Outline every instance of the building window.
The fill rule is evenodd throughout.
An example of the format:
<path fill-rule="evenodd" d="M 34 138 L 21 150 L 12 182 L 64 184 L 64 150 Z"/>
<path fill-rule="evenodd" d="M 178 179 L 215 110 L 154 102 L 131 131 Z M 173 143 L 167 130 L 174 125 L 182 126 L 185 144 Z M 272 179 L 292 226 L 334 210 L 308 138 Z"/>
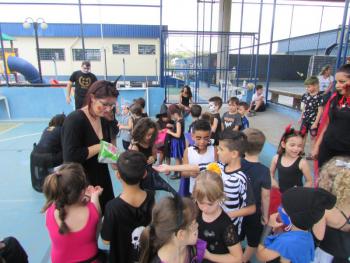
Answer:
<path fill-rule="evenodd" d="M 152 55 L 156 54 L 156 49 L 155 45 L 140 45 L 142 44 L 138 45 L 138 54 L 143 55 Z"/>
<path fill-rule="evenodd" d="M 65 59 L 65 54 L 64 49 L 54 49 L 44 48 L 40 48 L 39 51 L 40 60 L 49 60 L 64 61 Z"/>
<path fill-rule="evenodd" d="M 93 61 L 101 61 L 101 54 L 100 49 L 85 49 L 85 53 L 86 55 L 84 60 L 83 51 L 83 49 L 72 49 L 73 55 L 73 60 L 76 61 L 81 61 L 86 60 Z"/>
<path fill-rule="evenodd" d="M 130 45 L 128 44 L 114 44 L 112 45 L 113 53 L 114 54 L 130 54 Z"/>

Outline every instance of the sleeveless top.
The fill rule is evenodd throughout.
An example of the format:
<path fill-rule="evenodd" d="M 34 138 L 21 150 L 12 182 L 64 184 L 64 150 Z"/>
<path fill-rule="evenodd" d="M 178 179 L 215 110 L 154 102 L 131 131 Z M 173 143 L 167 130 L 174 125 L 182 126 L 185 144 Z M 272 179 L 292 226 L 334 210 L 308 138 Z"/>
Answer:
<path fill-rule="evenodd" d="M 54 213 L 56 208 L 55 204 L 52 204 L 48 209 L 46 213 L 46 226 L 48 230 L 51 241 L 52 246 L 51 253 L 51 260 L 53 263 L 80 262 L 92 258 L 96 255 L 98 251 L 96 233 L 99 220 L 99 214 L 95 206 L 91 201 L 86 206 L 88 207 L 89 213 L 87 221 L 85 225 L 81 230 L 64 234 L 59 234 L 59 226 L 55 219 Z"/>
<path fill-rule="evenodd" d="M 181 104 L 182 104 L 187 107 L 189 106 L 190 98 L 188 97 L 181 96 Z"/>
<path fill-rule="evenodd" d="M 280 190 L 281 194 L 290 188 L 291 188 L 295 186 L 303 186 L 302 177 L 303 179 L 303 173 L 299 168 L 299 164 L 302 157 L 297 158 L 297 159 L 293 164 L 288 167 L 284 167 L 281 163 L 281 161 L 282 155 L 279 155 L 277 162 L 277 166 L 276 166 L 278 173 L 278 178 Z"/>
<path fill-rule="evenodd" d="M 324 238 L 321 242 L 320 244 L 320 248 L 335 257 L 347 260 L 350 256 L 350 233 L 348 232 L 340 231 L 342 230 L 331 228 L 333 227 L 326 226 L 326 230 Z"/>
<path fill-rule="evenodd" d="M 215 162 L 215 149 L 213 145 L 209 145 L 207 148 L 206 152 L 203 154 L 199 154 L 198 151 L 195 146 L 189 146 L 188 149 L 188 163 L 191 164 L 198 165 L 200 169 L 201 170 L 205 170 L 207 165 L 212 162 Z M 190 186 L 189 190 L 191 194 L 192 193 L 194 185 L 195 179 L 196 178 L 190 177 Z"/>
<path fill-rule="evenodd" d="M 147 160 L 148 160 L 149 157 L 152 156 L 153 150 L 152 152 L 153 148 L 154 147 L 149 146 L 151 147 L 146 148 L 142 146 L 138 143 L 137 143 L 133 145 L 136 145 L 138 147 L 138 151 L 142 153 L 143 153 Z"/>

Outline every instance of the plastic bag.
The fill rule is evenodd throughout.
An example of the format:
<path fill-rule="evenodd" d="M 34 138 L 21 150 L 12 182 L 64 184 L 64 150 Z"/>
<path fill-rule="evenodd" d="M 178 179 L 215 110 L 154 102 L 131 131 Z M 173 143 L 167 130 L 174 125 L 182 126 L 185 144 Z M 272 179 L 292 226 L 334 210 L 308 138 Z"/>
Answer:
<path fill-rule="evenodd" d="M 116 163 L 118 159 L 119 155 L 118 150 L 117 152 L 117 147 L 112 144 L 102 140 L 100 142 L 100 150 L 98 156 L 98 162 L 101 163 Z"/>

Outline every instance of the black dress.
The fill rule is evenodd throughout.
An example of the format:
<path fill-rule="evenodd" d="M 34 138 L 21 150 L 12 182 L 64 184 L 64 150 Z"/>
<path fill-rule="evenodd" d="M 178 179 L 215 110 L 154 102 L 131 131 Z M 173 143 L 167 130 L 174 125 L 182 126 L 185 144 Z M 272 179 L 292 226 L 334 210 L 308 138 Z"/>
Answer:
<path fill-rule="evenodd" d="M 330 101 L 329 116 L 329 123 L 324 135 L 323 140 L 320 146 L 318 160 L 318 164 L 320 168 L 322 165 L 333 157 L 339 155 L 346 156 L 350 156 L 350 105 L 346 104 L 342 105 L 342 107 L 339 106 L 339 100 L 343 96 L 337 95 Z"/>
<path fill-rule="evenodd" d="M 99 143 L 100 141 L 95 132 L 90 122 L 84 112 L 80 110 L 76 110 L 66 117 L 63 127 L 63 140 L 62 144 L 63 150 L 63 158 L 64 162 L 74 162 L 81 163 L 85 170 L 89 183 L 94 186 L 98 185 L 102 187 L 103 191 L 100 197 L 100 204 L 103 213 L 106 203 L 110 200 L 114 198 L 113 188 L 107 164 L 99 163 L 97 159 L 98 155 L 93 156 L 89 159 L 86 159 L 88 155 L 88 147 Z M 101 122 L 103 137 L 103 141 L 111 142 L 110 127 L 107 120 L 101 118 Z"/>

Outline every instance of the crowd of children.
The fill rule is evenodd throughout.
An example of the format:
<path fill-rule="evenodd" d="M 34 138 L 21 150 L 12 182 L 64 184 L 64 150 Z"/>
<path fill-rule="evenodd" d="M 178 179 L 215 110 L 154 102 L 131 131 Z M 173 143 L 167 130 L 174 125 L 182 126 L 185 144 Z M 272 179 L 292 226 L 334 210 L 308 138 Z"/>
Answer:
<path fill-rule="evenodd" d="M 122 117 L 119 125 L 121 142 L 125 150 L 115 163 L 116 175 L 122 186 L 122 193 L 105 205 L 101 231 L 98 226 L 102 215 L 98 199 L 105 189 L 88 186 L 87 178 L 81 165 L 73 163 L 63 165 L 45 180 L 44 191 L 47 201 L 43 209 L 46 214 L 46 223 L 52 243 L 51 262 L 106 262 L 106 255 L 109 262 L 173 263 L 206 262 L 250 262 L 254 254 L 260 261 L 303 262 L 330 262 L 335 258 L 339 262 L 349 255 L 349 194 L 350 159 L 338 157 L 326 164 L 321 174 L 320 189 L 313 189 L 313 180 L 308 164 L 303 157 L 305 140 L 308 130 L 312 137 L 320 119 L 322 101 L 319 97 L 316 79 L 308 79 L 305 83 L 309 92 L 302 98 L 307 102 L 302 114 L 300 131 L 288 126 L 281 137 L 277 153 L 272 160 L 270 169 L 260 162 L 259 157 L 265 143 L 265 137 L 261 130 L 250 128 L 246 113 L 258 111 L 263 106 L 257 97 L 255 103 L 249 105 L 233 97 L 228 100 L 228 111 L 219 116 L 223 102 L 220 97 L 209 98 L 209 112 L 202 112 L 202 107 L 192 103 L 190 87 L 185 87 L 181 92 L 179 104 L 163 105 L 156 121 L 146 117 L 143 111 L 145 100 L 135 100 L 133 105 L 123 103 L 122 108 Z M 180 186 L 177 193 L 166 186 L 157 188 L 153 180 L 162 180 L 158 173 L 171 174 L 173 179 L 180 178 Z M 104 243 L 110 245 L 107 255 L 98 249 L 96 233 L 100 235 Z M 173 194 L 156 202 L 154 190 L 167 190 Z M 185 116 L 191 114 L 192 122 L 185 132 Z M 273 190 L 280 195 L 280 200 L 274 200 Z M 335 168 L 340 175 L 334 174 Z M 315 249 L 314 241 L 319 248 Z M 170 165 L 172 157 L 174 165 Z"/>

